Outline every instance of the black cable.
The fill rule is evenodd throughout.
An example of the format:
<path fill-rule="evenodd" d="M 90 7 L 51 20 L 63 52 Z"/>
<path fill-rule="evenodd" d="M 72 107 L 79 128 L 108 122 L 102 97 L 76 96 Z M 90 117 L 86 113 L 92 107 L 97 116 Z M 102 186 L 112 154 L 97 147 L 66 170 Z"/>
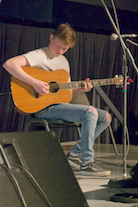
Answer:
<path fill-rule="evenodd" d="M 19 167 L 22 171 L 23 169 L 23 173 L 24 172 L 26 176 L 33 185 L 34 186 L 36 190 L 42 198 L 47 205 L 49 207 L 53 207 L 49 200 L 40 186 L 32 175 L 28 170 L 23 167 L 20 167 L 22 166 L 15 164 L 11 164 L 14 166 Z"/>
<path fill-rule="evenodd" d="M 16 191 L 20 201 L 21 201 L 21 203 L 23 207 L 27 207 L 27 205 L 24 198 L 19 185 L 17 179 L 15 177 L 5 165 L 1 165 L 6 172 L 10 179 L 13 184 L 14 187 Z"/>
<path fill-rule="evenodd" d="M 31 174 L 31 173 L 19 165 L 15 164 L 12 164 L 12 166 L 15 166 L 19 168 L 24 172 L 26 176 L 33 185 L 34 186 L 36 190 L 42 198 L 47 205 L 49 207 L 53 207 L 51 203 L 50 202 L 42 189 L 35 179 Z M 16 178 L 15 177 L 5 165 L 1 165 L 6 172 L 11 181 L 12 182 L 15 189 L 23 207 L 27 207 L 27 205 L 25 201 L 24 197 L 22 193 L 18 182 Z"/>

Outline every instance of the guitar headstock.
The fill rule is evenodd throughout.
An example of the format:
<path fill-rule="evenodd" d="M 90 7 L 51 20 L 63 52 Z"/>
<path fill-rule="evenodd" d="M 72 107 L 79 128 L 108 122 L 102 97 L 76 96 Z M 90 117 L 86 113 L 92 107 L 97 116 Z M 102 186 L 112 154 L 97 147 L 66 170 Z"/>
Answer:
<path fill-rule="evenodd" d="M 117 86 L 123 86 L 124 83 L 123 76 L 115 76 L 114 79 L 114 84 Z M 130 78 L 129 77 L 128 75 L 127 78 L 127 85 L 131 85 L 129 84 L 133 82 L 134 81 Z"/>

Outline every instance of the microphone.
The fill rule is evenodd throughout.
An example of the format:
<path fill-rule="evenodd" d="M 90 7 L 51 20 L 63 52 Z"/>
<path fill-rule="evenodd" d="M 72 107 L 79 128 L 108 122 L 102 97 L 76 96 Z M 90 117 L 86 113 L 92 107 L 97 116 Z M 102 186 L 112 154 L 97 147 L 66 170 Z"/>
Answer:
<path fill-rule="evenodd" d="M 130 37 L 134 38 L 138 36 L 138 35 L 134 34 L 122 34 L 121 37 L 123 38 L 127 37 L 125 38 L 129 37 L 132 38 Z M 118 39 L 118 35 L 116 33 L 112 33 L 110 36 L 110 39 L 114 41 Z"/>

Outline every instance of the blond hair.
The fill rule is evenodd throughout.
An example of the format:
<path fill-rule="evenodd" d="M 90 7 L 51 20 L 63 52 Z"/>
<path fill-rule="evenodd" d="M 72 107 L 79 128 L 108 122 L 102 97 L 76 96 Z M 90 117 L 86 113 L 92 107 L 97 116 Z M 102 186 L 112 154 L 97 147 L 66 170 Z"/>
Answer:
<path fill-rule="evenodd" d="M 71 47 L 71 48 L 74 47 L 74 46 L 76 42 L 76 35 L 75 30 L 69 25 L 71 24 L 65 23 L 58 25 L 57 29 L 55 30 L 53 34 L 55 39 L 56 37 L 63 41 L 63 42 Z"/>

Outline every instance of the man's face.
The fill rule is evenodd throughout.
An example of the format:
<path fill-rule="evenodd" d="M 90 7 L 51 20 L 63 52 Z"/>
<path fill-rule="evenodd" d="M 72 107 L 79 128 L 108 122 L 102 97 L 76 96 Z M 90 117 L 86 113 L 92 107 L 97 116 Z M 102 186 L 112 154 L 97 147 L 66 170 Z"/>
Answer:
<path fill-rule="evenodd" d="M 52 33 L 50 36 L 50 42 L 48 48 L 51 54 L 55 57 L 57 57 L 65 53 L 70 47 L 70 46 L 66 44 L 58 38 L 56 37 L 55 39 Z"/>

